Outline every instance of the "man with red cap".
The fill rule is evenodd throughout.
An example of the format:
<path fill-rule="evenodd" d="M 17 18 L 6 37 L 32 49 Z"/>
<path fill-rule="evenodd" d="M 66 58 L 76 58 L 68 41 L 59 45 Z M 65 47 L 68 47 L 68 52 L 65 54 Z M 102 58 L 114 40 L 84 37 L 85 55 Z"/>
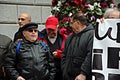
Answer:
<path fill-rule="evenodd" d="M 50 51 L 54 57 L 56 69 L 56 73 L 55 80 L 61 80 L 62 76 L 61 69 L 61 67 L 60 62 L 61 64 L 62 51 L 64 48 L 64 44 L 67 36 L 64 34 L 59 30 L 58 29 L 59 24 L 58 20 L 55 16 L 51 16 L 47 18 L 46 23 L 45 29 L 40 32 L 39 33 L 39 38 L 38 39 L 43 41 L 43 42 L 47 43 L 50 49 Z"/>

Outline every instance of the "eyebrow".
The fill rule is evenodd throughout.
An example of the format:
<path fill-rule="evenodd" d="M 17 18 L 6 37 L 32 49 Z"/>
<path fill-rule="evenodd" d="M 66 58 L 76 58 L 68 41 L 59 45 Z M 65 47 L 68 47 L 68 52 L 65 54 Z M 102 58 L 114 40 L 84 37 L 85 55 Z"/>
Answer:
<path fill-rule="evenodd" d="M 25 18 L 18 18 L 18 20 L 25 20 Z"/>

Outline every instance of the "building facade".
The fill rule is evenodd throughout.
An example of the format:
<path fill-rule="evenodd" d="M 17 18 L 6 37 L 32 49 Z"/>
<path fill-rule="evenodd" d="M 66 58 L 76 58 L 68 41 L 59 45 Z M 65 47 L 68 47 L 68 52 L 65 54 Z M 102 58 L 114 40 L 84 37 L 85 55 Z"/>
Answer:
<path fill-rule="evenodd" d="M 7 35 L 8 36 L 13 39 L 14 34 L 18 29 L 18 15 L 22 13 L 26 13 L 30 14 L 32 18 L 32 22 L 35 22 L 39 24 L 39 30 L 40 30 L 44 28 L 45 21 L 47 18 L 47 17 L 51 15 L 51 0 L 0 0 L 0 33 L 3 34 Z"/>

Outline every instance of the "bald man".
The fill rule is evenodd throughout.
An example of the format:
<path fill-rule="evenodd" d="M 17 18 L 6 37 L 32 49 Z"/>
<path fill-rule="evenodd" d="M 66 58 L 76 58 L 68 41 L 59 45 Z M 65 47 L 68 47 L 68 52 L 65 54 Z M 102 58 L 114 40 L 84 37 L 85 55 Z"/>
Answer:
<path fill-rule="evenodd" d="M 23 13 L 19 15 L 18 19 L 18 23 L 21 28 L 24 24 L 31 22 L 31 16 L 30 15 L 26 13 Z"/>
<path fill-rule="evenodd" d="M 14 42 L 17 41 L 19 41 L 22 37 L 21 38 L 22 35 L 20 29 L 22 26 L 30 22 L 31 22 L 31 16 L 30 15 L 26 13 L 23 13 L 19 15 L 18 18 L 19 30 L 15 33 L 14 38 Z"/>

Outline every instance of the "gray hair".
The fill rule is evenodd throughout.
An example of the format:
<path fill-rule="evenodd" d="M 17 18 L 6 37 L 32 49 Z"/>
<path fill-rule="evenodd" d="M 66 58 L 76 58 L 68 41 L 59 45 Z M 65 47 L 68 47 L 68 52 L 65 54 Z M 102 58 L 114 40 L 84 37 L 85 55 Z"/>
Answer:
<path fill-rule="evenodd" d="M 117 11 L 117 9 L 113 8 L 110 8 L 106 9 L 106 10 L 104 14 L 104 18 L 106 18 L 104 19 L 109 18 L 110 13 L 114 11 Z"/>

